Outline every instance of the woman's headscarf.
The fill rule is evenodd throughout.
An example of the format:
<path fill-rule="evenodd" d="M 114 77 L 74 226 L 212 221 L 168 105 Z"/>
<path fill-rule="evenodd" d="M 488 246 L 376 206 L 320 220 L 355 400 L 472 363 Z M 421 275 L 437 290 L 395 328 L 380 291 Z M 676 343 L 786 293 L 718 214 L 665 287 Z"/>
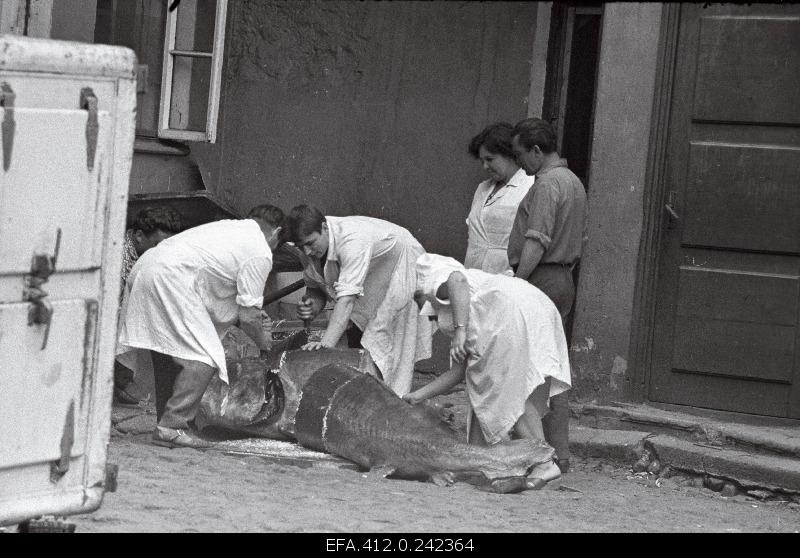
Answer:
<path fill-rule="evenodd" d="M 416 285 L 416 289 L 422 291 L 424 295 L 436 298 L 436 292 L 440 285 L 446 282 L 452 272 L 465 270 L 464 266 L 456 260 L 452 258 L 430 253 L 422 254 L 417 260 L 416 265 L 417 278 Z M 440 301 L 444 304 L 449 304 L 449 301 Z"/>

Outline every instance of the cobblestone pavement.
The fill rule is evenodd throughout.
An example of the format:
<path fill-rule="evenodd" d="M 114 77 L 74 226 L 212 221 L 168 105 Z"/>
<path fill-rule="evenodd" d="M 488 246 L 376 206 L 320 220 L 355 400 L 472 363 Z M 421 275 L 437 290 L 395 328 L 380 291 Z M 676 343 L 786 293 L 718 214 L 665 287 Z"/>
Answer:
<path fill-rule="evenodd" d="M 703 488 L 682 485 L 644 474 L 634 475 L 629 468 L 591 460 L 575 460 L 572 471 L 563 480 L 561 489 L 502 495 L 483 492 L 465 483 L 443 488 L 430 483 L 391 479 L 374 479 L 354 469 L 276 461 L 254 456 L 233 456 L 214 451 L 202 452 L 190 449 L 169 449 L 151 445 L 148 433 L 115 433 L 109 444 L 109 461 L 119 466 L 118 490 L 105 496 L 102 507 L 94 513 L 70 518 L 80 532 L 458 532 L 800 532 L 800 507 L 796 502 L 764 501 L 741 495 L 727 497 Z M 438 399 L 440 403 L 452 403 L 456 422 L 464 422 L 465 406 L 463 390 Z M 142 416 L 142 420 L 153 422 L 153 416 Z"/>

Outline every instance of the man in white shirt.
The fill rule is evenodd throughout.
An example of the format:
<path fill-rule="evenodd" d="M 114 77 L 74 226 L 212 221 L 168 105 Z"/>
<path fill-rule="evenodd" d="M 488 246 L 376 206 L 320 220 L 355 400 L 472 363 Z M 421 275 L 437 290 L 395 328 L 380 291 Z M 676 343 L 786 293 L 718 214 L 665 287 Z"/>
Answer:
<path fill-rule="evenodd" d="M 314 265 L 306 267 L 305 277 L 307 288 L 303 303 L 297 308 L 300 319 L 310 320 L 320 313 L 329 299 L 336 302 L 326 330 L 320 342 L 307 344 L 304 348 L 309 350 L 335 346 L 347 330 L 350 346 L 361 346 L 368 350 L 385 383 L 400 397 L 410 391 L 415 361 L 431 357 L 431 325 L 426 317 L 420 317 L 413 296 L 416 279 L 416 259 L 426 251 L 409 231 L 395 224 L 375 218 L 359 216 L 339 217 L 324 216 L 318 209 L 305 205 L 299 205 L 292 209 L 286 223 L 288 239 L 309 256 Z"/>
<path fill-rule="evenodd" d="M 264 352 L 271 348 L 271 338 L 263 331 L 261 310 L 265 284 L 272 267 L 272 251 L 278 246 L 284 213 L 274 206 L 262 205 L 251 210 L 247 219 L 217 221 L 189 229 L 161 242 L 141 256 L 132 269 L 128 282 L 118 341 L 118 360 L 132 368 L 137 365 L 136 351 L 150 350 L 155 371 L 157 424 L 152 440 L 160 445 L 202 448 L 211 445 L 195 432 L 193 424 L 202 396 L 215 372 L 227 383 L 225 356 L 220 337 L 229 326 L 236 323 Z"/>

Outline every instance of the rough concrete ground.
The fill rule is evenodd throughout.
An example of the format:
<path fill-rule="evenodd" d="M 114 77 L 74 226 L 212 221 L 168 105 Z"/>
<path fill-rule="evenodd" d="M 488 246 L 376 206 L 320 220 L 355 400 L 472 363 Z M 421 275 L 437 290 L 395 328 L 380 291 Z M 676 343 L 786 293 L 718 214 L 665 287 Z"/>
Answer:
<path fill-rule="evenodd" d="M 462 483 L 448 488 L 415 481 L 388 479 L 375 480 L 361 471 L 324 465 L 311 466 L 299 460 L 278 461 L 251 456 L 234 456 L 215 451 L 163 448 L 148 443 L 154 416 L 134 411 L 134 416 L 116 426 L 140 424 L 142 434 L 113 434 L 109 447 L 109 461 L 119 466 L 118 492 L 106 494 L 102 507 L 95 513 L 70 518 L 80 532 L 523 532 L 800 532 L 800 504 L 788 501 L 765 501 L 743 494 L 730 497 L 704 488 L 695 479 L 680 477 L 660 479 L 646 473 L 634 474 L 629 467 L 592 458 L 576 458 L 572 470 L 561 484 L 571 490 L 548 490 L 508 495 L 489 494 Z M 462 390 L 436 399 L 442 404 L 451 403 L 456 425 L 463 430 L 466 416 L 466 399 Z M 426 383 L 431 377 L 417 377 L 417 382 Z"/>

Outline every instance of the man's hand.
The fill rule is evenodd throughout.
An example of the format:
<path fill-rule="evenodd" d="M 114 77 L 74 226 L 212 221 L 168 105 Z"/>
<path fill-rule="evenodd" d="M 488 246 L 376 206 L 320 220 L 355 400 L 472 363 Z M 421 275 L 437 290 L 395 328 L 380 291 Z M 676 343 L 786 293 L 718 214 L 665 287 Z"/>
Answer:
<path fill-rule="evenodd" d="M 302 299 L 297 309 L 297 316 L 302 320 L 312 320 L 321 312 L 324 302 L 318 298 L 306 295 Z"/>
<path fill-rule="evenodd" d="M 307 351 L 317 350 L 325 348 L 333 348 L 321 342 L 310 342 L 302 346 L 301 349 Z"/>

